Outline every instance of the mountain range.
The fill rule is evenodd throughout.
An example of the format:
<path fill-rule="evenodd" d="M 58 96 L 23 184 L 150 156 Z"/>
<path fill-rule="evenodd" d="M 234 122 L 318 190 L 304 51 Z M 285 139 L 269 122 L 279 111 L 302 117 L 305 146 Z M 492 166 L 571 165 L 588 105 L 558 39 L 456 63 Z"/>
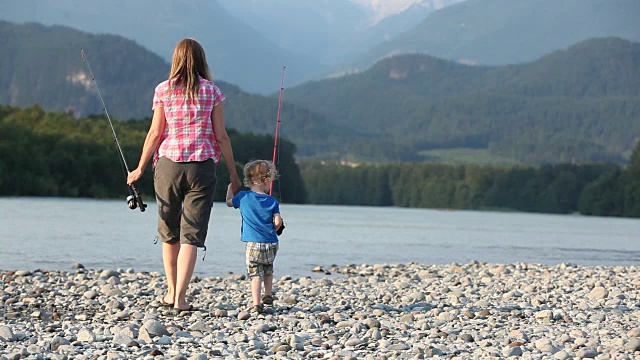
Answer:
<path fill-rule="evenodd" d="M 87 32 L 119 35 L 135 41 L 160 56 L 166 61 L 170 61 L 174 47 L 181 38 L 188 37 L 196 38 L 204 47 L 214 76 L 219 79 L 230 81 L 252 91 L 269 92 L 278 90 L 281 68 L 291 62 L 297 66 L 290 66 L 289 77 L 293 82 L 299 82 L 320 65 L 313 60 L 292 54 L 272 43 L 256 30 L 232 16 L 215 0 L 194 0 L 190 1 L 166 0 L 159 1 L 153 0 L 115 0 L 106 2 L 98 0 L 4 0 L 0 19 L 15 22 L 36 22 L 48 25 L 64 25 Z"/>
<path fill-rule="evenodd" d="M 444 8 L 427 16 L 410 30 L 380 44 L 355 61 L 355 67 L 366 68 L 381 58 L 400 53 L 421 53 L 470 64 L 498 65 L 519 63 L 531 61 L 551 52 L 590 38 L 612 36 L 634 41 L 640 40 L 640 27 L 637 22 L 640 17 L 640 0 L 538 0 L 534 1 L 520 0 L 468 0 Z"/>
<path fill-rule="evenodd" d="M 183 37 L 197 38 L 205 48 L 215 77 L 238 85 L 246 91 L 268 94 L 278 91 L 282 66 L 287 66 L 286 85 L 293 86 L 311 80 L 318 80 L 366 70 L 382 58 L 405 53 L 420 53 L 468 64 L 499 65 L 529 62 L 551 52 L 591 38 L 614 36 L 633 41 L 640 41 L 640 29 L 636 19 L 640 17 L 640 2 L 636 0 L 403 0 L 391 1 L 367 0 L 195 0 L 187 2 L 172 0 L 117 0 L 106 2 L 95 0 L 3 0 L 0 19 L 16 23 L 36 22 L 48 25 L 58 24 L 91 33 L 120 35 L 134 41 L 169 61 L 175 44 Z"/>
<path fill-rule="evenodd" d="M 287 51 L 320 61 L 323 67 L 312 75 L 318 75 L 356 56 L 366 52 L 383 41 L 394 37 L 418 24 L 426 15 L 438 9 L 464 0 L 402 0 L 386 1 L 364 0 L 273 0 L 269 1 L 253 0 L 218 0 L 222 6 L 234 16 L 252 26 L 271 41 Z"/>
<path fill-rule="evenodd" d="M 46 110 L 68 112 L 77 117 L 103 113 L 103 108 L 87 65 L 81 57 L 81 48 L 84 50 L 110 115 L 115 120 L 140 119 L 150 117 L 153 92 L 156 85 L 167 78 L 170 66 L 164 59 L 128 39 L 116 35 L 90 34 L 62 26 L 46 26 L 39 24 L 16 24 L 0 21 L 0 104 L 23 107 L 38 104 Z M 273 134 L 278 107 L 277 99 L 261 95 L 247 93 L 237 86 L 215 79 L 216 84 L 226 93 L 225 114 L 228 126 L 240 131 L 258 134 Z M 282 117 L 288 124 L 282 131 L 285 136 L 299 141 L 302 156 L 315 156 L 331 138 L 331 133 L 340 127 L 327 123 L 325 118 L 304 108 L 287 103 L 282 106 Z"/>
<path fill-rule="evenodd" d="M 333 79 L 306 83 L 288 90 L 287 99 L 369 139 L 369 147 L 354 146 L 355 140 L 348 143 L 339 152 L 344 156 L 350 154 L 357 159 L 365 159 L 372 154 L 379 158 L 381 153 L 400 160 L 420 160 L 420 153 L 435 149 L 460 148 L 489 150 L 493 156 L 503 156 L 527 163 L 603 161 L 623 162 L 637 141 L 640 130 L 640 50 L 640 44 L 617 38 L 601 38 L 588 40 L 550 54 L 530 63 L 502 66 L 472 66 L 425 55 L 401 55 L 382 60 L 365 72 Z"/>
<path fill-rule="evenodd" d="M 529 63 L 504 66 L 473 66 L 426 55 L 401 55 L 382 60 L 366 71 L 349 76 L 312 82 L 286 89 L 283 110 L 283 135 L 297 145 L 300 157 L 362 161 L 428 161 L 430 150 L 464 148 L 527 163 L 606 161 L 625 162 L 640 130 L 640 78 L 634 75 L 640 71 L 640 44 L 618 38 L 599 38 L 578 43 Z M 169 65 L 163 58 L 148 51 L 133 41 L 119 36 L 89 34 L 66 27 L 0 22 L 0 103 L 15 106 L 41 104 L 46 110 L 64 110 L 80 116 L 103 111 L 79 50 L 85 48 L 110 113 L 116 119 L 149 117 L 153 87 L 167 77 Z M 229 127 L 258 134 L 272 133 L 277 110 L 277 98 L 247 93 L 235 85 L 215 80 L 228 96 L 225 106 Z"/>

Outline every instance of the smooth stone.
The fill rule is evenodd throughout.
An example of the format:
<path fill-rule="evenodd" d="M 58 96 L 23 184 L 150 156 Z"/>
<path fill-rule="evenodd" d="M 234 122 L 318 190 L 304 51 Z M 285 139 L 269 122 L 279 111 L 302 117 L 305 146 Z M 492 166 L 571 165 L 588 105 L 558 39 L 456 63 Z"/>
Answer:
<path fill-rule="evenodd" d="M 241 321 L 247 320 L 252 316 L 246 311 L 242 311 L 238 313 L 237 318 L 239 320 L 243 320 Z"/>
<path fill-rule="evenodd" d="M 168 336 L 161 336 L 156 342 L 157 344 L 162 345 L 170 345 L 172 342 L 171 338 Z"/>
<path fill-rule="evenodd" d="M 119 277 L 120 275 L 120 273 L 116 271 L 112 270 L 104 270 L 100 273 L 99 277 L 102 278 Z"/>
<path fill-rule="evenodd" d="M 148 332 L 147 328 L 143 326 L 143 327 L 140 328 L 138 336 L 138 340 L 144 341 L 145 343 L 149 344 L 153 343 L 153 336 Z"/>
<path fill-rule="evenodd" d="M 15 341 L 15 336 L 12 330 L 9 326 L 3 325 L 4 326 L 0 326 L 0 338 L 7 342 L 10 342 Z"/>
<path fill-rule="evenodd" d="M 381 324 L 380 321 L 377 320 L 372 318 L 367 318 L 363 320 L 363 323 L 369 328 L 380 328 Z"/>
<path fill-rule="evenodd" d="M 581 358 L 595 358 L 599 353 L 595 347 L 584 347 L 579 349 L 576 353 L 576 357 Z"/>
<path fill-rule="evenodd" d="M 603 287 L 594 287 L 587 296 L 588 298 L 596 300 L 599 299 L 603 299 L 607 297 L 608 295 L 608 290 Z"/>
<path fill-rule="evenodd" d="M 387 349 L 395 351 L 400 351 L 407 350 L 411 348 L 410 346 L 404 343 L 400 343 L 396 344 L 393 344 L 388 346 Z"/>
<path fill-rule="evenodd" d="M 151 319 L 144 322 L 143 326 L 146 330 L 151 336 L 169 336 L 170 334 L 166 327 L 163 324 L 156 320 Z"/>
<path fill-rule="evenodd" d="M 130 343 L 133 339 L 131 336 L 123 332 L 119 332 L 114 336 L 112 340 L 114 344 L 126 345 Z"/>
<path fill-rule="evenodd" d="M 96 336 L 93 331 L 87 328 L 83 328 L 78 332 L 77 336 L 77 340 L 84 342 L 91 343 L 95 341 L 96 340 Z"/>
<path fill-rule="evenodd" d="M 98 295 L 98 293 L 96 291 L 92 290 L 88 290 L 83 293 L 83 297 L 87 298 L 88 299 L 95 299 Z"/>
<path fill-rule="evenodd" d="M 506 348 L 502 352 L 505 357 L 517 356 L 521 356 L 523 353 L 521 346 L 510 346 Z"/>
<path fill-rule="evenodd" d="M 345 346 L 353 347 L 358 345 L 362 343 L 362 341 L 361 339 L 357 337 L 353 337 L 345 342 Z"/>
<path fill-rule="evenodd" d="M 632 338 L 624 345 L 624 349 L 627 351 L 631 352 L 640 351 L 640 338 Z"/>

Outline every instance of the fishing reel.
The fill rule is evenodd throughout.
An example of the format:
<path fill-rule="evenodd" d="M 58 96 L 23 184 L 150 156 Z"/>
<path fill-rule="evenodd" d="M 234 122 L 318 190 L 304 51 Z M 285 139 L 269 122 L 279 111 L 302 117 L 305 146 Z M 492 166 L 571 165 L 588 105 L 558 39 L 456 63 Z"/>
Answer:
<path fill-rule="evenodd" d="M 147 206 L 143 201 L 138 188 L 135 184 L 131 184 L 133 185 L 129 186 L 130 194 L 127 198 L 127 203 L 129 208 L 133 210 L 137 209 L 135 208 L 140 208 L 140 211 L 143 212 L 145 211 Z"/>

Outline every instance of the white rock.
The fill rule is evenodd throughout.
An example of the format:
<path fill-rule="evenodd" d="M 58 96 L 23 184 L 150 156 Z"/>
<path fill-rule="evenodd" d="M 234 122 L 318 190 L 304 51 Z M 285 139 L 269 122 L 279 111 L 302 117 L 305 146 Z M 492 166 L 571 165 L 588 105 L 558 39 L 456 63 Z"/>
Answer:
<path fill-rule="evenodd" d="M 13 331 L 12 330 L 9 326 L 3 325 L 4 326 L 0 326 L 0 339 L 3 339 L 3 341 L 10 342 L 15 340 Z"/>
<path fill-rule="evenodd" d="M 83 328 L 78 332 L 77 339 L 79 341 L 90 343 L 94 342 L 96 340 L 96 336 L 93 332 L 93 331 L 87 328 Z"/>
<path fill-rule="evenodd" d="M 603 299 L 607 297 L 608 293 L 607 289 L 603 287 L 596 287 L 591 290 L 591 291 L 587 296 L 588 298 L 593 299 Z"/>
<path fill-rule="evenodd" d="M 592 347 L 584 347 L 579 349 L 578 349 L 576 353 L 576 357 L 581 358 L 595 358 L 599 353 L 596 348 Z"/>

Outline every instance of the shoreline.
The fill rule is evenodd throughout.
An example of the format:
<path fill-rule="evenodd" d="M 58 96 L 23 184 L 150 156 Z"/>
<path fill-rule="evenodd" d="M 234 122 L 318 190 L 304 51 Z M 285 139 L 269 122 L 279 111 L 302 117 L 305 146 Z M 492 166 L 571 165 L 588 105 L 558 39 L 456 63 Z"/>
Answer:
<path fill-rule="evenodd" d="M 164 275 L 158 272 L 148 272 L 78 269 L 71 271 L 0 271 L 0 358 L 109 359 L 142 358 L 146 359 L 269 358 L 371 359 L 388 358 L 504 358 L 512 356 L 535 359 L 595 358 L 600 359 L 640 359 L 640 266 L 580 266 L 572 264 L 549 265 L 516 263 L 496 264 L 473 261 L 466 264 L 431 265 L 414 263 L 341 266 L 315 269 L 316 275 L 294 278 L 285 275 L 274 279 L 275 304 L 260 315 L 248 313 L 250 298 L 249 282 L 240 274 L 218 277 L 195 278 L 189 288 L 188 298 L 200 311 L 175 313 L 172 309 L 160 306 L 158 299 L 164 293 Z"/>

